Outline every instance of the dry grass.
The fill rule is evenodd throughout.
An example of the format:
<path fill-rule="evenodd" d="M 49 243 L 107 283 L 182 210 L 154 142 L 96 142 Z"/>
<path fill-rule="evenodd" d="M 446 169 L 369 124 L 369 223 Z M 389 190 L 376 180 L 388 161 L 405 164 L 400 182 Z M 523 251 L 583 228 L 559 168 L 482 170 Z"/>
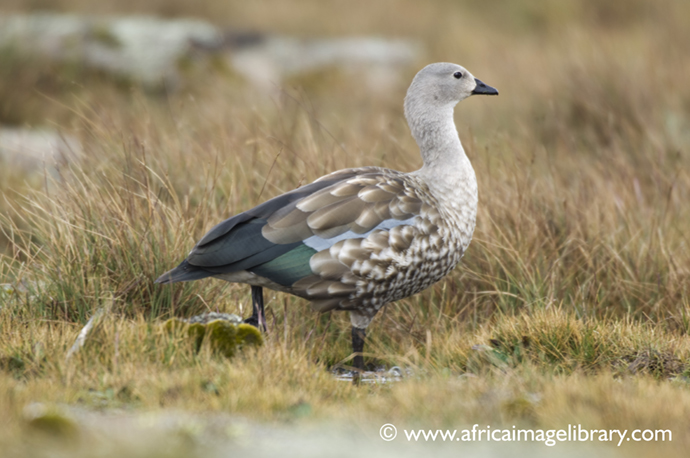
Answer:
<path fill-rule="evenodd" d="M 28 291 L 1 298 L 0 325 L 0 415 L 1 444 L 20 432 L 23 406 L 34 401 L 98 407 L 232 412 L 262 420 L 311 422 L 342 421 L 374 426 L 389 421 L 434 428 L 480 423 L 554 428 L 579 422 L 593 428 L 672 428 L 674 443 L 625 448 L 625 454 L 684 456 L 690 399 L 686 381 L 690 324 L 690 172 L 689 10 L 684 1 L 652 2 L 432 2 L 369 3 L 311 2 L 208 2 L 190 9 L 188 2 L 117 2 L 119 10 L 208 17 L 219 23 L 313 36 L 364 33 L 419 38 L 428 50 L 419 65 L 438 60 L 456 61 L 502 92 L 499 98 L 467 100 L 458 107 L 456 121 L 479 180 L 480 206 L 476 236 L 460 268 L 425 293 L 388 306 L 370 327 L 369 360 L 410 367 L 418 376 L 393 386 L 354 387 L 335 381 L 325 369 L 349 356 L 348 320 L 344 314 L 317 316 L 300 300 L 275 293 L 268 294 L 270 332 L 265 347 L 228 363 L 207 351 L 199 354 L 156 328 L 160 319 L 213 310 L 248 314 L 249 288 L 210 281 L 157 288 L 151 279 L 179 261 L 201 235 L 217 221 L 338 168 L 375 164 L 410 171 L 421 163 L 402 116 L 402 96 L 417 67 L 406 70 L 388 91 L 370 92 L 350 76 L 331 71 L 289 81 L 279 97 L 265 97 L 227 71 L 190 70 L 182 92 L 152 95 L 100 76 L 13 58 L 0 85 L 0 107 L 22 107 L 1 112 L 4 122 L 56 125 L 80 138 L 87 154 L 82 162 L 63 168 L 56 182 L 2 173 L 4 251 L 0 284 L 22 281 Z M 113 308 L 94 345 L 68 364 L 63 358 L 82 324 L 103 304 Z M 113 11 L 113 3 L 61 0 L 44 5 L 58 10 Z M 30 3 L 16 0 L 9 7 L 25 11 Z"/>

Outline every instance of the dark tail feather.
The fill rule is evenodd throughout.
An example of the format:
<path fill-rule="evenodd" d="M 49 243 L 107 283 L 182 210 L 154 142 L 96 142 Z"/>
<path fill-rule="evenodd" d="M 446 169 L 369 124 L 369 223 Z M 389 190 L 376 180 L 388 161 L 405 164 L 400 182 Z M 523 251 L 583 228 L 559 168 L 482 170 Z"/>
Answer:
<path fill-rule="evenodd" d="M 155 284 L 163 284 L 196 280 L 208 277 L 214 275 L 214 273 L 206 271 L 190 264 L 185 260 L 177 267 L 165 273 L 155 280 Z"/>

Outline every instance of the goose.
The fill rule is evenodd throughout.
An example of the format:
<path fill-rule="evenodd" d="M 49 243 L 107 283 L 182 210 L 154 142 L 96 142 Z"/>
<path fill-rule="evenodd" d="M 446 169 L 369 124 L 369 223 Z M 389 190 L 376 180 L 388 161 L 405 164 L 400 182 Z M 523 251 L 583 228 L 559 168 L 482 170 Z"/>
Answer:
<path fill-rule="evenodd" d="M 453 117 L 455 104 L 471 95 L 498 95 L 498 91 L 476 78 L 462 66 L 451 63 L 432 63 L 418 72 L 409 87 L 404 102 L 404 114 L 424 162 L 419 170 L 407 173 L 374 166 L 340 170 L 324 176 L 309 184 L 278 196 L 218 224 L 205 234 L 180 265 L 160 276 L 155 283 L 163 284 L 196 280 L 208 277 L 251 285 L 253 315 L 245 321 L 265 329 L 263 288 L 289 293 L 308 300 L 315 311 L 349 310 L 352 328 L 351 335 L 356 374 L 364 370 L 363 352 L 366 329 L 379 310 L 385 305 L 420 292 L 443 278 L 459 263 L 471 240 L 475 226 L 478 198 L 476 176 L 459 138 Z"/>

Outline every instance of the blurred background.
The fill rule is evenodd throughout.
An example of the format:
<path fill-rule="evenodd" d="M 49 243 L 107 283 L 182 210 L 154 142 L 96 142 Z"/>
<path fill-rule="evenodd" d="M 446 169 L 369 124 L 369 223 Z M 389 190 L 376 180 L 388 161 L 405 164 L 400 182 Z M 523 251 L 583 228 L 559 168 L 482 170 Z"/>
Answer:
<path fill-rule="evenodd" d="M 238 109 L 234 95 L 257 89 L 276 101 L 282 90 L 301 91 L 322 114 L 320 119 L 331 131 L 349 127 L 328 118 L 343 104 L 360 112 L 360 119 L 371 115 L 372 103 L 377 111 L 390 108 L 389 123 L 400 119 L 402 96 L 413 74 L 425 64 L 437 61 L 456 61 L 501 90 L 500 100 L 474 102 L 460 113 L 461 125 L 497 134 L 528 130 L 539 146 L 551 147 L 560 142 L 585 143 L 588 147 L 609 146 L 617 134 L 637 131 L 640 136 L 657 126 L 674 143 L 682 142 L 687 126 L 688 95 L 682 81 L 688 70 L 688 6 L 681 0 L 539 1 L 535 0 L 449 1 L 352 1 L 159 1 L 4 0 L 0 6 L 0 47 L 2 62 L 0 80 L 0 123 L 4 126 L 69 128 L 79 115 L 75 108 L 124 109 L 141 93 L 148 103 L 165 105 L 193 94 L 201 107 L 218 96 L 229 109 Z M 252 93 L 249 104 L 266 102 Z"/>

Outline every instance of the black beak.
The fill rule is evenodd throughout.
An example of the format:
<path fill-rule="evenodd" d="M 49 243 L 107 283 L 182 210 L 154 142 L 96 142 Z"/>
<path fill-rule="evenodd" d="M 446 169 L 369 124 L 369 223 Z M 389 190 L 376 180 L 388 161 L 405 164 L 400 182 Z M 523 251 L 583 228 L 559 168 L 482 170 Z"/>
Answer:
<path fill-rule="evenodd" d="M 476 86 L 472 92 L 472 95 L 499 95 L 498 90 L 492 87 L 487 85 L 480 80 L 475 78 Z"/>

